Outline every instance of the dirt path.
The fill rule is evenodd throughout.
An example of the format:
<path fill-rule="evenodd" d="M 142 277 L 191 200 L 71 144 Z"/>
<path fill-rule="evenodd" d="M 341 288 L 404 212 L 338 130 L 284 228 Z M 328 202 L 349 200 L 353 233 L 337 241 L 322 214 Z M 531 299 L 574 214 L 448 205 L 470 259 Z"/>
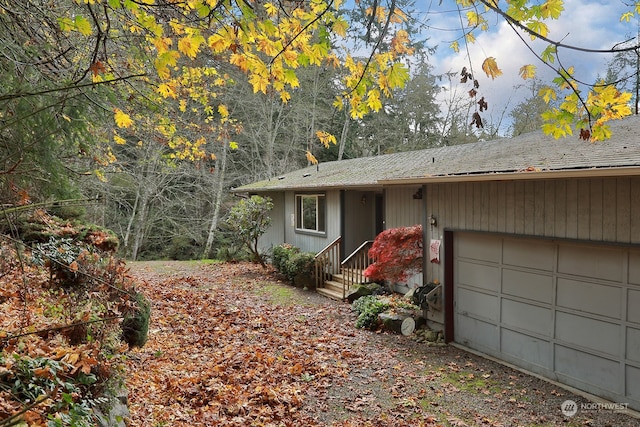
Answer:
<path fill-rule="evenodd" d="M 580 409 L 575 416 L 563 416 L 561 403 L 573 399 L 579 406 L 589 401 L 552 384 L 451 346 L 430 347 L 399 335 L 359 330 L 354 327 L 355 317 L 348 304 L 332 301 L 313 293 L 288 286 L 259 267 L 247 264 L 205 264 L 184 262 L 132 263 L 131 274 L 141 280 L 141 288 L 153 302 L 150 338 L 145 347 L 132 352 L 128 365 L 129 402 L 134 426 L 392 426 L 585 426 L 638 426 L 640 420 L 605 409 Z"/>

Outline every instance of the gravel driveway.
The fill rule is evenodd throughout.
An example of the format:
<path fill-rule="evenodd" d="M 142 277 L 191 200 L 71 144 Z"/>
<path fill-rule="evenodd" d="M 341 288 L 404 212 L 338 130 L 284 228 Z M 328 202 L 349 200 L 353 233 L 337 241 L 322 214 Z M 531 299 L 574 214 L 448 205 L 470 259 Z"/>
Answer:
<path fill-rule="evenodd" d="M 398 334 L 354 328 L 356 317 L 348 304 L 330 300 L 314 292 L 300 290 L 282 282 L 272 272 L 250 264 L 228 265 L 203 265 L 196 263 L 160 262 L 133 264 L 133 274 L 145 282 L 142 288 L 153 301 L 154 316 L 149 342 L 130 359 L 128 386 L 134 426 L 160 425 L 187 426 L 214 424 L 197 420 L 207 417 L 218 420 L 215 425 L 309 426 L 560 426 L 640 426 L 640 418 L 598 404 L 554 384 L 450 345 L 432 346 Z M 236 378 L 235 387 L 255 396 L 257 390 L 300 390 L 287 403 L 276 397 L 265 403 L 252 398 L 232 414 L 220 401 L 224 394 L 213 395 L 201 386 L 207 381 L 223 386 Z M 275 365 L 287 367 L 283 354 L 296 354 L 313 373 L 294 376 L 287 372 L 275 372 Z M 232 364 L 234 353 L 243 353 L 252 366 Z M 260 365 L 251 354 L 252 348 L 259 348 L 269 363 Z M 563 413 L 561 406 L 568 401 L 576 402 L 577 413 Z M 257 422 L 256 411 L 269 408 L 270 417 Z M 245 369 L 254 372 L 250 377 L 232 377 L 231 374 L 244 375 Z M 270 369 L 272 376 L 265 376 L 259 372 Z M 222 347 L 232 349 L 232 354 L 221 352 Z M 244 333 L 227 333 L 232 327 Z M 231 371 L 216 371 L 225 365 Z M 208 330 L 210 338 L 202 344 Z"/>

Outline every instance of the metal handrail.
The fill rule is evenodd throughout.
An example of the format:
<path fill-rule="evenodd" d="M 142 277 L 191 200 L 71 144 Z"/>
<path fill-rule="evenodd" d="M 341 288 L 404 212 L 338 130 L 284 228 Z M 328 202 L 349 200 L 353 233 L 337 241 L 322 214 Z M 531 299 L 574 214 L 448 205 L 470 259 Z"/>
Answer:
<path fill-rule="evenodd" d="M 315 255 L 315 277 L 316 289 L 323 287 L 326 281 L 331 279 L 333 275 L 339 273 L 340 269 L 340 244 L 342 240 L 341 235 Z"/>
<path fill-rule="evenodd" d="M 369 280 L 363 275 L 366 268 L 374 262 L 368 255 L 369 250 L 373 244 L 373 241 L 365 241 L 341 263 L 341 270 L 343 274 L 343 299 L 345 299 L 347 291 L 352 285 L 357 284 L 365 283 Z"/>

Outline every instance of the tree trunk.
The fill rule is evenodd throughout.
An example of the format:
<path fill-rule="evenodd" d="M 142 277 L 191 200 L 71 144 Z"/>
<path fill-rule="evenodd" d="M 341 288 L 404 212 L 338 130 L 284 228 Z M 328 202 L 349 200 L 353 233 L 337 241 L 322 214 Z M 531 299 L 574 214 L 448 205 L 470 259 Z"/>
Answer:
<path fill-rule="evenodd" d="M 225 174 L 226 170 L 227 148 L 229 141 L 225 138 L 223 145 L 220 162 L 220 167 L 216 168 L 215 172 L 217 181 L 216 180 L 217 186 L 215 196 L 213 213 L 207 239 L 202 257 L 203 259 L 208 257 L 211 250 L 218 225 L 221 203 L 223 196 Z"/>
<path fill-rule="evenodd" d="M 344 111 L 345 115 L 344 124 L 343 122 L 343 127 L 340 139 L 338 156 L 338 160 L 342 160 L 344 153 L 348 131 L 350 119 L 349 108 L 345 107 Z"/>
<path fill-rule="evenodd" d="M 143 189 L 143 194 L 142 194 L 138 212 L 135 215 L 137 216 L 137 220 L 134 227 L 134 240 L 132 250 L 130 255 L 132 260 L 136 262 L 138 253 L 142 245 L 144 238 L 145 231 L 147 224 L 147 215 L 149 208 L 149 192 L 147 189 Z"/>
<path fill-rule="evenodd" d="M 127 224 L 126 230 L 123 237 L 123 244 L 125 256 L 126 258 L 130 253 L 130 248 L 129 243 L 133 227 L 134 220 L 136 215 L 140 194 L 139 187 L 136 191 L 136 196 L 129 220 Z"/>
<path fill-rule="evenodd" d="M 392 314 L 380 313 L 379 317 L 385 329 L 393 331 L 401 334 L 406 336 L 410 335 L 414 332 L 415 328 L 415 320 L 409 315 L 404 315 Z"/>

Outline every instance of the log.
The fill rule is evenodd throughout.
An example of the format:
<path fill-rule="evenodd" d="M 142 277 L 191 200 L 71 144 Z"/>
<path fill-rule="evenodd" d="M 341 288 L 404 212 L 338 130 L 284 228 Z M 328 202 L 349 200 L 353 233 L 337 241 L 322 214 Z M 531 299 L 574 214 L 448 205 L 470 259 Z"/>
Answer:
<path fill-rule="evenodd" d="M 405 336 L 411 335 L 415 329 L 415 322 L 414 318 L 408 315 L 404 315 L 381 313 L 379 317 L 385 329 L 400 333 Z"/>

